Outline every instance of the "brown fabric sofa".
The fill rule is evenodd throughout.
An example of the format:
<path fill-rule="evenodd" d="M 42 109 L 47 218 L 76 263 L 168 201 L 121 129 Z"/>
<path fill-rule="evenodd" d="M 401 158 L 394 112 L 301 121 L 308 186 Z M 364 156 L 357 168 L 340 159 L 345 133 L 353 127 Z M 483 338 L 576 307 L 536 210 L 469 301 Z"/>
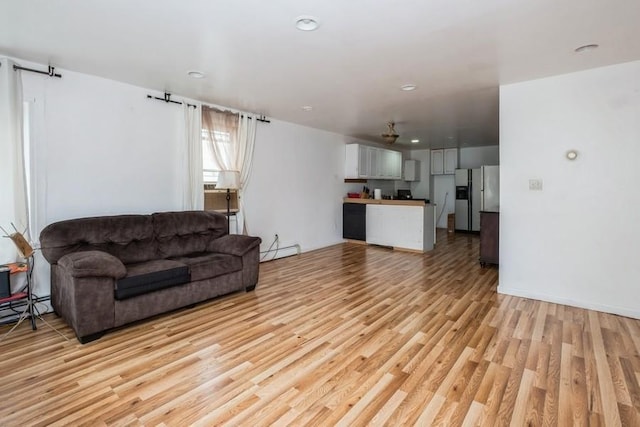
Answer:
<path fill-rule="evenodd" d="M 150 215 L 123 215 L 73 219 L 50 224 L 41 233 L 40 242 L 45 259 L 51 264 L 51 301 L 53 308 L 73 329 L 79 341 L 85 343 L 101 337 L 105 331 L 128 323 L 240 290 L 252 291 L 257 284 L 259 271 L 259 248 L 261 238 L 227 234 L 227 221 L 225 216 L 214 212 L 195 211 L 155 213 Z"/>

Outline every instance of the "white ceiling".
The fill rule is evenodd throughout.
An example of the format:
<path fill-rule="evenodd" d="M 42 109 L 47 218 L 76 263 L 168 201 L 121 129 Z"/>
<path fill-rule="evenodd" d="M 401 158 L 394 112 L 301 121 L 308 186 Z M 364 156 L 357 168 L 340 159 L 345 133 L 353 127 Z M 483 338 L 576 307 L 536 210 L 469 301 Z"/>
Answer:
<path fill-rule="evenodd" d="M 396 144 L 409 144 L 411 138 L 420 138 L 422 147 L 497 145 L 498 141 L 498 85 L 640 59 L 640 0 L 246 0 L 242 1 L 200 0 L 0 0 L 0 54 L 117 80 L 233 108 L 264 114 L 270 117 L 374 141 L 387 130 L 386 121 L 394 120 L 401 136 Z M 313 14 L 320 22 L 319 30 L 302 33 L 294 27 L 296 16 Z M 575 47 L 598 42 L 600 49 L 582 54 L 574 53 Z M 188 70 L 202 70 L 208 77 L 199 81 L 186 76 Z M 401 84 L 414 83 L 419 88 L 412 92 L 400 91 Z M 301 109 L 306 105 L 314 107 L 310 113 Z"/>

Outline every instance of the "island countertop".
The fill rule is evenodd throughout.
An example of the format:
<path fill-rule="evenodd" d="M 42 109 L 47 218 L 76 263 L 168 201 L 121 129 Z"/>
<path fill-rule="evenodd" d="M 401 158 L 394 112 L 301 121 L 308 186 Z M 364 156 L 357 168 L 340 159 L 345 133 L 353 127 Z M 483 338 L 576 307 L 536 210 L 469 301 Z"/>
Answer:
<path fill-rule="evenodd" d="M 342 199 L 344 203 L 370 204 L 381 205 L 411 206 L 424 206 L 429 205 L 423 200 L 401 200 L 379 199 L 372 199 L 350 198 L 346 197 Z"/>
<path fill-rule="evenodd" d="M 435 205 L 426 203 L 425 199 L 417 200 L 364 199 L 356 198 L 344 198 L 343 209 L 343 238 L 361 241 L 371 244 L 424 253 L 433 249 L 435 241 Z"/>

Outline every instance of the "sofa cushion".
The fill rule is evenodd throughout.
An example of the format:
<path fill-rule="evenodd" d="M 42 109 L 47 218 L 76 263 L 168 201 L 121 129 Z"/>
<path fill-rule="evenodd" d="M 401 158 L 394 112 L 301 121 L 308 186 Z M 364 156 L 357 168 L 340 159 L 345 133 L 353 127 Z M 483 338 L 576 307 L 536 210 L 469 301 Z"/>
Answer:
<path fill-rule="evenodd" d="M 180 262 L 169 260 L 155 260 L 137 264 L 127 265 L 127 275 L 123 278 L 116 281 L 115 288 L 115 298 L 119 300 L 129 298 L 153 291 L 187 283 L 191 280 L 188 266 Z"/>
<path fill-rule="evenodd" d="M 191 279 L 195 281 L 208 279 L 237 271 L 242 269 L 242 257 L 225 254 L 211 253 L 204 253 L 187 256 L 174 258 L 172 259 L 188 266 L 191 273 Z"/>
<path fill-rule="evenodd" d="M 43 254 L 49 263 L 56 264 L 61 257 L 67 254 L 75 252 L 96 250 L 108 253 L 119 259 L 125 264 L 141 262 L 157 258 L 157 243 L 154 237 L 153 221 L 150 215 L 119 215 L 115 216 L 81 218 L 62 221 L 48 225 L 40 234 L 40 240 Z"/>
<path fill-rule="evenodd" d="M 190 254 L 206 252 L 210 241 L 227 234 L 227 221 L 225 216 L 216 212 L 194 211 L 185 211 L 183 212 L 164 212 L 152 214 L 154 228 L 158 243 L 158 250 L 161 258 L 169 258 L 189 255 Z"/>

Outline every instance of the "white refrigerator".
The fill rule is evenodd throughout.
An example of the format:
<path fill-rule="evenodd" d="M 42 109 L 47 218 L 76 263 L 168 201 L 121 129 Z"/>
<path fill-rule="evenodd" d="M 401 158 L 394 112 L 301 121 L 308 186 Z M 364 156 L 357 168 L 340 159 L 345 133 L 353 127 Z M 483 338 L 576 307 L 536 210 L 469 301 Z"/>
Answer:
<path fill-rule="evenodd" d="M 499 166 L 482 166 L 480 175 L 481 179 L 480 188 L 480 202 L 481 200 L 480 211 L 499 212 L 500 200 L 500 181 Z"/>
<path fill-rule="evenodd" d="M 456 197 L 455 204 L 455 229 L 458 231 L 480 231 L 480 211 L 499 211 L 499 166 L 482 166 L 481 168 L 473 169 L 456 169 L 455 174 Z"/>

